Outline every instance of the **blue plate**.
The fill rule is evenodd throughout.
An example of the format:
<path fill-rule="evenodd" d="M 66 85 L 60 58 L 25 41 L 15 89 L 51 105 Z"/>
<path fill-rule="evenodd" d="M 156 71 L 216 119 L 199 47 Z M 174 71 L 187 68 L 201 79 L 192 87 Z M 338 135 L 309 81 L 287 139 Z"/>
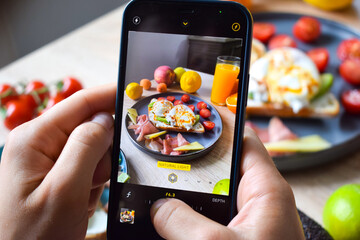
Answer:
<path fill-rule="evenodd" d="M 279 170 L 283 171 L 296 170 L 322 164 L 336 160 L 340 160 L 344 156 L 359 150 L 360 136 L 360 116 L 351 115 L 346 113 L 340 103 L 341 107 L 339 115 L 333 118 L 319 119 L 298 119 L 292 118 L 286 119 L 282 119 L 286 125 L 299 136 L 304 136 L 314 134 L 318 134 L 332 144 L 331 148 L 321 151 L 313 153 L 296 154 L 287 156 L 272 158 Z M 360 38 L 360 34 L 352 29 L 336 22 L 321 18 L 315 17 L 320 21 L 322 33 L 319 39 L 310 44 L 303 43 L 294 37 L 297 44 L 298 48 L 306 52 L 312 48 L 323 47 L 327 48 L 330 54 L 329 63 L 325 71 L 333 74 L 335 78 L 334 83 L 331 90 L 337 98 L 339 100 L 342 93 L 346 90 L 355 88 L 342 79 L 338 72 L 338 68 L 341 63 L 336 54 L 337 47 L 343 40 L 351 38 Z M 292 28 L 296 21 L 304 15 L 288 13 L 277 13 L 258 13 L 253 15 L 255 22 L 269 22 L 275 24 L 277 29 L 276 34 L 287 34 L 293 37 Z M 251 117 L 250 120 L 260 127 L 267 127 L 270 119 L 266 117 Z"/>
<path fill-rule="evenodd" d="M 211 116 L 207 119 L 200 118 L 200 122 L 207 121 L 211 121 L 215 123 L 214 129 L 210 131 L 206 131 L 203 133 L 181 133 L 185 139 L 189 142 L 198 142 L 205 147 L 203 150 L 195 151 L 190 151 L 184 154 L 175 156 L 169 155 L 165 155 L 155 151 L 148 149 L 145 145 L 145 141 L 138 142 L 136 141 L 137 135 L 135 135 L 134 130 L 128 128 L 130 121 L 130 119 L 127 114 L 126 118 L 125 123 L 128 135 L 133 143 L 138 149 L 151 156 L 157 159 L 175 162 L 185 161 L 197 158 L 206 154 L 213 148 L 215 144 L 221 136 L 223 127 L 221 118 L 218 112 L 211 104 L 196 96 L 189 94 L 191 100 L 185 105 L 194 105 L 196 109 L 197 103 L 201 101 L 205 102 L 211 112 Z M 169 92 L 167 93 L 162 93 L 153 95 L 142 99 L 131 107 L 136 109 L 139 115 L 148 114 L 148 106 L 151 100 L 151 99 L 155 98 L 171 96 L 175 96 L 176 100 L 180 100 L 182 95 L 185 93 L 179 92 Z M 172 137 L 176 136 L 179 132 L 169 131 L 168 132 Z M 197 110 L 195 110 L 195 114 L 198 114 Z M 162 138 L 166 137 L 163 134 Z"/>

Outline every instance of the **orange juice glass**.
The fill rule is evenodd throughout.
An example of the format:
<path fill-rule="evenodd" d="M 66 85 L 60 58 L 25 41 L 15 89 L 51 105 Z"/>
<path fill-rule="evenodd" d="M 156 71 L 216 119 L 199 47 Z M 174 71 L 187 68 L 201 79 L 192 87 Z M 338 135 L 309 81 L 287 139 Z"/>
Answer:
<path fill-rule="evenodd" d="M 240 70 L 240 58 L 232 56 L 219 56 L 217 59 L 217 63 L 216 65 L 213 83 L 211 94 L 211 102 L 217 105 L 226 105 L 226 98 L 231 95 L 233 87 L 237 80 Z"/>

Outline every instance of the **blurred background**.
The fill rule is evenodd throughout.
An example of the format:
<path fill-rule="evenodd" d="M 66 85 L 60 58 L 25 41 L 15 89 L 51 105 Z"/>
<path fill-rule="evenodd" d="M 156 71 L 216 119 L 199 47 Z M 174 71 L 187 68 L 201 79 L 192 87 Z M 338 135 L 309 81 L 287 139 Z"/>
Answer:
<path fill-rule="evenodd" d="M 118 7 L 127 2 L 126 0 L 108 0 L 104 1 L 94 0 L 64 0 L 60 1 L 52 0 L 34 0 L 30 1 L 24 0 L 1 0 L 0 5 L 0 68 L 17 59 L 52 41 L 77 28 Z"/>

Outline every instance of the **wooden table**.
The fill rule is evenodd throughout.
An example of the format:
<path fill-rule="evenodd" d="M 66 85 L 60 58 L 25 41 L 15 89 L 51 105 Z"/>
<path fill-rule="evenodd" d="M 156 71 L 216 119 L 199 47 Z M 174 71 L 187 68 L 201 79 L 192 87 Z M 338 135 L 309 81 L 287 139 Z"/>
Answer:
<path fill-rule="evenodd" d="M 120 36 L 120 31 L 123 8 L 122 6 L 112 12 L 78 29 L 18 60 L 0 70 L 0 83 L 8 82 L 13 83 L 22 80 L 31 80 L 37 78 L 49 83 L 71 74 L 81 79 L 86 87 L 117 81 L 118 63 Z M 297 205 L 300 209 L 320 223 L 322 223 L 322 210 L 326 200 L 335 189 L 344 184 L 351 183 L 360 183 L 360 151 L 333 163 L 307 170 L 283 174 L 291 186 L 295 195 Z M 253 11 L 270 11 L 293 12 L 313 15 L 338 21 L 360 30 L 360 0 L 355 0 L 352 7 L 343 11 L 331 12 L 325 12 L 314 8 L 298 0 L 275 0 L 271 1 L 259 0 L 253 0 Z M 4 144 L 8 132 L 0 123 L 0 144 Z"/>

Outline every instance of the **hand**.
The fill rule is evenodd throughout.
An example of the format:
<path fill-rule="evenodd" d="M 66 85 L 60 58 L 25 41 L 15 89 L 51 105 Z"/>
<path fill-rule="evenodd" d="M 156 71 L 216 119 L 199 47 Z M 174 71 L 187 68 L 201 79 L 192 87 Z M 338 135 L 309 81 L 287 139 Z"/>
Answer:
<path fill-rule="evenodd" d="M 9 135 L 4 150 L 0 167 L 0 239 L 84 239 L 86 233 L 88 218 L 93 214 L 103 189 L 103 184 L 110 178 L 111 164 L 110 148 L 113 136 L 113 119 L 111 115 L 115 107 L 116 85 L 112 84 L 94 89 L 82 90 L 59 103 L 39 117 L 14 129 Z"/>
<path fill-rule="evenodd" d="M 237 202 L 238 212 L 237 216 L 226 226 L 217 223 L 196 212 L 182 201 L 174 199 L 161 199 L 154 203 L 151 210 L 151 217 L 156 230 L 163 238 L 170 239 L 249 239 L 253 240 L 260 239 L 304 239 L 302 227 L 297 211 L 293 194 L 291 188 L 277 170 L 274 164 L 263 145 L 253 131 L 246 127 L 244 136 L 243 157 L 241 168 L 242 178 L 238 190 Z"/>

